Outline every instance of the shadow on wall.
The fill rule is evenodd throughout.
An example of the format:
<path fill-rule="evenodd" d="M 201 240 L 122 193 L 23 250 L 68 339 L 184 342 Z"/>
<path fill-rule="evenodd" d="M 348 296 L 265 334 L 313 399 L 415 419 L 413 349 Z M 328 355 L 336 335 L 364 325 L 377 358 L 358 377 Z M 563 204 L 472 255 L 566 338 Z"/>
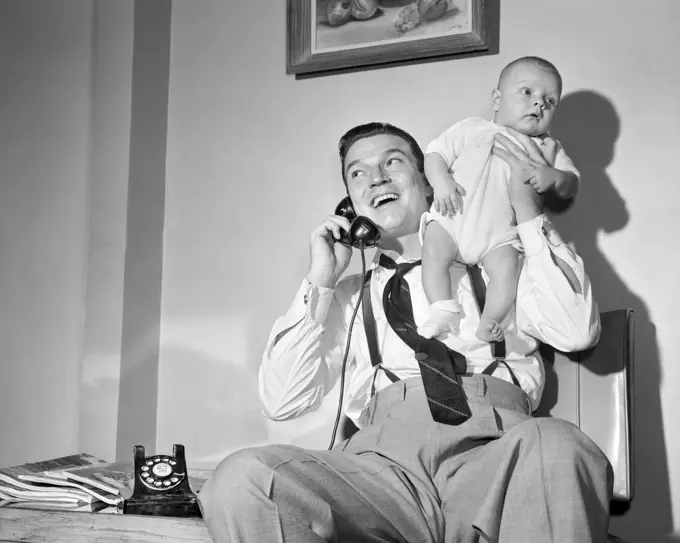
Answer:
<path fill-rule="evenodd" d="M 600 232 L 611 233 L 621 230 L 628 224 L 630 216 L 626 205 L 606 170 L 613 159 L 621 125 L 618 115 L 612 103 L 600 94 L 590 91 L 580 91 L 564 96 L 552 132 L 563 144 L 565 149 L 581 172 L 583 180 L 579 194 L 569 209 L 559 209 L 553 205 L 550 215 L 558 230 L 567 241 L 572 241 L 583 259 L 592 283 L 594 294 L 601 311 L 629 307 L 635 309 L 634 428 L 635 482 L 635 496 L 630 510 L 624 515 L 613 519 L 610 531 L 623 537 L 630 543 L 665 543 L 678 540 L 669 535 L 673 529 L 668 470 L 660 397 L 661 373 L 659 350 L 656 338 L 656 330 L 644 301 L 626 285 L 598 246 L 597 239 Z"/>

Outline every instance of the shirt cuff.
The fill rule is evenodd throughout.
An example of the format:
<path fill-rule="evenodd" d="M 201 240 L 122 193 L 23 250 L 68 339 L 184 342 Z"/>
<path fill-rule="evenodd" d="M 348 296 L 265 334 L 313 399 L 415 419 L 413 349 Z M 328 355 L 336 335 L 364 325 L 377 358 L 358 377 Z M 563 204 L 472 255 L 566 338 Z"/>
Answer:
<path fill-rule="evenodd" d="M 306 277 L 298 295 L 302 297 L 302 302 L 306 308 L 306 314 L 314 321 L 321 324 L 325 322 L 334 294 L 334 289 L 314 286 Z"/>
<path fill-rule="evenodd" d="M 548 219 L 546 215 L 542 214 L 530 220 L 517 225 L 517 231 L 522 243 L 526 256 L 529 257 L 538 253 L 547 245 L 555 247 L 564 245 L 564 242 L 550 220 Z"/>

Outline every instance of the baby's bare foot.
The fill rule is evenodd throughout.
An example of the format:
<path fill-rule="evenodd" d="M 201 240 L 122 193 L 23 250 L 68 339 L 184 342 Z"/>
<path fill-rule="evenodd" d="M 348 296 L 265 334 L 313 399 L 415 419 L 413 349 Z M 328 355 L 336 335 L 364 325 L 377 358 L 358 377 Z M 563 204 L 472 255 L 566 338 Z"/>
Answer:
<path fill-rule="evenodd" d="M 476 336 L 480 339 L 487 342 L 500 341 L 504 336 L 502 328 L 497 321 L 488 317 L 482 316 L 480 320 L 480 323 L 476 332 Z"/>

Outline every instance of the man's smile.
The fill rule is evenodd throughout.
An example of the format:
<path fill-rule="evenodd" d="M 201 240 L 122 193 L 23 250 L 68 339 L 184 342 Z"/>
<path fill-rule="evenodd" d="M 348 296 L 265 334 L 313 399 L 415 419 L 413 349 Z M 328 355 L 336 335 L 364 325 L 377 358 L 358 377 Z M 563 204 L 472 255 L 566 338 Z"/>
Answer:
<path fill-rule="evenodd" d="M 371 204 L 373 208 L 377 208 L 399 199 L 399 195 L 393 192 L 389 192 L 378 195 L 374 197 Z"/>

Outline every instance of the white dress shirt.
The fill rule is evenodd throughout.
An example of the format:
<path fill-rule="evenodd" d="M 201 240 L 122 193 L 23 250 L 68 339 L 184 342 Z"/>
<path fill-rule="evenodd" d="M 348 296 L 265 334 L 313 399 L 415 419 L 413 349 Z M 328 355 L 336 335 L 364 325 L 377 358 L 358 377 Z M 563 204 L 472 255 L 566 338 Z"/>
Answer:
<path fill-rule="evenodd" d="M 530 399 L 533 411 L 539 406 L 545 378 L 544 367 L 538 351 L 539 342 L 545 342 L 562 351 L 578 351 L 594 345 L 599 338 L 600 328 L 599 314 L 581 258 L 562 240 L 547 217 L 542 215 L 517 226 L 525 255 L 519 280 L 516 304 L 503 323 L 507 353 L 506 360 Z M 259 391 L 264 414 L 275 421 L 293 418 L 316 409 L 340 377 L 349 324 L 362 287 L 360 273 L 343 278 L 334 289 L 316 287 L 304 279 L 288 312 L 276 321 L 270 334 L 259 372 Z M 421 375 L 414 353 L 389 326 L 382 305 L 383 290 L 393 271 L 376 265 L 381 251 L 398 262 L 403 261 L 396 253 L 378 250 L 372 263 L 371 298 L 376 324 L 377 338 L 384 366 L 402 379 Z M 374 376 L 376 391 L 391 383 L 384 372 L 372 367 L 363 322 L 363 312 L 359 309 L 354 322 L 346 369 L 345 413 L 357 424 L 362 409 L 369 403 Z M 440 337 L 449 347 L 468 357 L 468 372 L 481 373 L 493 360 L 489 344 L 476 338 L 479 315 L 465 267 L 456 265 L 452 270 L 452 285 L 463 310 L 457 332 Z M 421 269 L 419 265 L 404 276 L 409 283 L 416 325 L 422 324 L 429 315 L 429 304 L 422 286 Z M 560 257 L 573 271 L 580 286 L 580 293 L 575 292 L 565 276 L 555 263 L 554 256 Z M 500 365 L 493 376 L 510 380 L 509 371 Z"/>

